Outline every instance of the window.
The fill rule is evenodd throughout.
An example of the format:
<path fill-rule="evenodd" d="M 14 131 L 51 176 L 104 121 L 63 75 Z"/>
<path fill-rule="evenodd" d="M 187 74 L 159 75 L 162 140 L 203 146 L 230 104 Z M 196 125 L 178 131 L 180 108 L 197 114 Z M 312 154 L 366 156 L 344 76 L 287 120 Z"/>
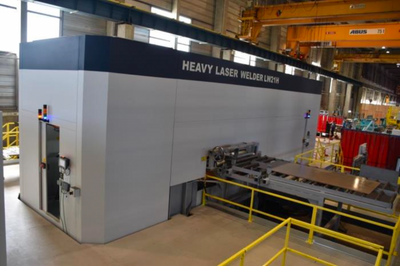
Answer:
<path fill-rule="evenodd" d="M 157 45 L 171 48 L 175 48 L 175 36 L 171 34 L 164 32 L 156 30 L 151 30 L 150 33 L 149 43 Z M 168 18 L 174 18 L 173 12 L 169 12 L 158 8 L 152 7 L 151 8 L 151 12 Z"/>
<path fill-rule="evenodd" d="M 177 40 L 177 45 L 176 49 L 182 51 L 189 52 L 190 50 L 190 39 L 183 37 L 178 37 Z M 187 24 L 191 24 L 191 19 L 183 16 L 179 16 L 179 21 L 180 21 Z"/>
<path fill-rule="evenodd" d="M 234 51 L 234 59 L 233 61 L 237 63 L 244 64 L 252 66 L 255 66 L 256 64 L 256 57 L 249 54 L 243 53 L 244 52 Z"/>
<path fill-rule="evenodd" d="M 18 53 L 19 49 L 20 36 L 19 15 L 19 2 L 14 0 L 0 0 L 0 34 L 1 38 L 0 45 L 0 51 L 7 52 Z"/>
<path fill-rule="evenodd" d="M 42 39 L 55 38 L 60 36 L 60 10 L 58 9 L 42 5 L 32 3 L 28 3 L 28 18 L 27 41 L 29 42 Z"/>
<path fill-rule="evenodd" d="M 321 64 L 317 62 L 312 62 L 312 65 L 319 67 L 321 67 Z M 320 74 L 317 74 L 316 76 L 316 80 L 318 80 L 319 82 L 320 78 Z"/>
<path fill-rule="evenodd" d="M 155 30 L 151 30 L 150 33 L 149 43 L 157 45 L 176 49 L 181 51 L 190 52 L 190 39 L 183 37 L 175 37 L 175 35 L 161 31 Z M 165 17 L 173 19 L 175 17 L 173 13 L 158 8 L 152 7 L 151 12 Z M 191 19 L 183 16 L 179 16 L 179 21 L 186 23 L 191 24 Z"/>
<path fill-rule="evenodd" d="M 285 65 L 285 73 L 287 74 L 294 75 L 295 71 L 295 67 L 293 67 L 289 65 Z"/>
<path fill-rule="evenodd" d="M 330 82 L 329 93 L 332 93 L 333 85 L 333 80 L 331 77 Z"/>
<path fill-rule="evenodd" d="M 151 12 L 158 15 L 165 17 L 167 17 L 173 19 L 175 18 L 174 14 L 171 12 L 166 11 L 162 9 L 154 7 L 151 7 Z"/>
<path fill-rule="evenodd" d="M 172 35 L 168 33 L 161 31 L 155 30 L 151 30 L 150 33 L 149 43 L 161 46 L 172 48 L 174 48 L 175 41 L 175 37 Z"/>

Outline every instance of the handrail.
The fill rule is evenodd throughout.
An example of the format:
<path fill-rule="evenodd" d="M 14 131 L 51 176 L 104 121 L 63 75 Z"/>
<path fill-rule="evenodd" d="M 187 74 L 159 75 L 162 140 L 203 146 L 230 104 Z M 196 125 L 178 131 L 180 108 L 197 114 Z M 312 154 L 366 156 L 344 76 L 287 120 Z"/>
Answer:
<path fill-rule="evenodd" d="M 360 171 L 360 168 L 356 168 L 354 167 L 348 166 L 341 164 L 331 163 L 333 162 L 319 160 L 311 158 L 306 157 L 302 157 L 297 155 L 296 154 L 294 162 L 296 163 L 302 160 L 306 160 L 310 162 L 308 163 L 327 163 L 331 166 L 333 166 L 341 169 L 341 171 L 343 174 L 345 169 L 349 170 Z"/>
<path fill-rule="evenodd" d="M 328 212 L 373 225 L 383 228 L 388 229 L 392 231 L 391 243 L 388 251 L 383 250 L 383 254 L 388 255 L 387 266 L 389 266 L 393 255 L 396 255 L 395 248 L 400 230 L 399 231 L 400 223 L 400 219 L 398 216 L 395 226 L 393 226 L 359 217 L 346 213 L 334 210 L 317 205 L 295 199 L 271 192 L 252 187 L 210 175 L 206 175 L 204 179 L 203 198 L 203 207 L 206 203 L 206 199 L 211 198 L 220 201 L 245 209 L 249 211 L 248 221 L 251 222 L 253 213 L 257 213 L 269 217 L 282 221 L 284 221 L 284 218 L 261 211 L 253 208 L 255 192 L 261 193 L 270 196 L 306 206 L 312 208 L 311 224 L 315 226 L 318 212 L 324 211 Z M 207 178 L 246 189 L 251 190 L 251 197 L 250 206 L 248 206 L 207 193 L 206 186 Z M 315 232 L 322 233 L 321 230 L 316 231 L 315 227 L 309 227 L 309 236 L 307 242 L 311 245 L 313 242 Z M 347 235 L 341 235 L 342 240 L 348 240 L 356 241 Z"/>
<path fill-rule="evenodd" d="M 3 148 L 7 148 L 20 145 L 19 144 L 19 127 L 17 123 L 13 122 L 7 122 L 9 123 L 5 123 L 2 127 L 3 132 L 2 136 L 3 144 Z"/>
<path fill-rule="evenodd" d="M 341 169 L 342 173 L 348 170 L 360 171 L 360 169 L 355 167 L 347 166 L 342 164 L 342 149 L 340 143 L 336 143 L 322 144 L 318 138 L 315 148 L 297 155 L 295 156 L 294 161 L 296 163 L 304 161 L 308 161 L 308 164 L 314 163 L 318 163 L 322 166 L 324 164 L 328 164 L 337 168 Z M 325 153 L 328 147 L 332 147 L 331 148 L 330 160 L 325 160 L 325 154 L 322 157 L 321 152 Z M 339 162 L 334 161 L 335 156 L 335 152 L 339 152 Z M 318 153 L 319 155 L 319 160 L 318 157 Z"/>
<path fill-rule="evenodd" d="M 226 260 L 221 264 L 218 265 L 220 266 L 227 265 L 235 260 L 243 254 L 249 251 L 257 245 L 275 233 L 285 226 L 290 222 L 290 218 L 288 218 L 280 224 L 262 236 L 247 246 L 236 253 Z"/>
<path fill-rule="evenodd" d="M 282 195 L 267 191 L 255 188 L 224 179 L 217 177 L 209 175 L 206 175 L 206 178 L 214 179 L 215 180 L 233 185 L 258 192 L 267 195 L 282 199 L 296 203 L 323 211 L 325 211 L 344 216 L 374 225 L 382 227 L 390 230 L 394 229 L 394 226 L 390 226 L 385 224 L 373 221 L 363 218 L 351 215 L 343 212 L 337 211 L 317 205 L 305 202 L 288 197 Z"/>
<path fill-rule="evenodd" d="M 243 266 L 246 253 L 277 232 L 281 229 L 286 226 L 287 227 L 286 231 L 285 242 L 284 247 L 278 252 L 268 261 L 263 266 L 268 266 L 273 262 L 281 255 L 283 255 L 282 265 L 284 266 L 286 261 L 286 255 L 287 251 L 291 252 L 324 265 L 332 266 L 336 266 L 336 265 L 326 261 L 309 255 L 297 250 L 288 247 L 290 238 L 291 226 L 294 225 L 307 229 L 311 229 L 324 235 L 328 236 L 353 244 L 357 245 L 364 248 L 367 248 L 376 252 L 377 252 L 377 257 L 375 262 L 375 266 L 380 266 L 383 254 L 383 246 L 375 244 L 374 243 L 340 233 L 318 226 L 308 223 L 292 218 L 288 218 L 282 222 L 262 236 L 251 243 L 218 265 L 219 266 L 226 266 L 230 264 L 234 261 L 240 258 L 240 265 Z"/>

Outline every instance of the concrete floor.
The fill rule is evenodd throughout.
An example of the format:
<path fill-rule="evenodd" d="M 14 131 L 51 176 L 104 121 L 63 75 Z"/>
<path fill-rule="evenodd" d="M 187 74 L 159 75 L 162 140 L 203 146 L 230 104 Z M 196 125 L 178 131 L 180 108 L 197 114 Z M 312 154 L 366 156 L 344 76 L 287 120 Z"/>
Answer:
<path fill-rule="evenodd" d="M 26 265 L 39 266 L 62 265 L 75 266 L 97 266 L 110 265 L 114 266 L 135 265 L 189 265 L 193 266 L 202 265 L 216 265 L 267 232 L 271 228 L 254 222 L 250 224 L 245 220 L 210 207 L 199 207 L 193 210 L 193 216 L 187 217 L 178 215 L 165 222 L 105 245 L 99 245 L 79 244 L 48 222 L 17 199 L 19 191 L 18 179 L 19 173 L 18 166 L 5 166 L 5 173 L 6 181 L 5 186 L 8 266 Z M 338 265 L 373 265 L 337 251 L 316 245 L 310 246 L 301 239 L 293 236 L 289 246 L 296 249 Z M 283 246 L 284 236 L 282 231 L 267 240 L 262 244 L 246 255 L 246 265 L 261 265 L 271 258 Z M 314 265 L 315 263 L 294 255 L 288 255 L 287 265 Z M 279 259 L 272 265 L 281 265 Z"/>

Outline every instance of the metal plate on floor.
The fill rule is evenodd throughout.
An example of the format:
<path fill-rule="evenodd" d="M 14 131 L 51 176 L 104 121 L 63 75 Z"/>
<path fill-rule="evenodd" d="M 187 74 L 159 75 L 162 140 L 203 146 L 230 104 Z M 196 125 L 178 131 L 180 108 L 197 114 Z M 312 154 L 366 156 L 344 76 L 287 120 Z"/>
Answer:
<path fill-rule="evenodd" d="M 361 177 L 339 173 L 334 172 L 291 163 L 288 163 L 283 165 L 275 167 L 271 170 L 274 172 L 281 173 L 281 174 L 290 175 L 308 180 L 332 186 L 366 194 L 372 193 L 381 183 L 374 181 Z"/>

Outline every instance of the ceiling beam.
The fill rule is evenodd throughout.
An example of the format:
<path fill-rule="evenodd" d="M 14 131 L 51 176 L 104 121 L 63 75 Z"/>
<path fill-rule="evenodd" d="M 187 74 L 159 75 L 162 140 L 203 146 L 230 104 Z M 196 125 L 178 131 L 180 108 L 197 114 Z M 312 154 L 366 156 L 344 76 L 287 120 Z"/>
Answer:
<path fill-rule="evenodd" d="M 262 58 L 273 61 L 280 64 L 286 64 L 301 69 L 336 79 L 351 83 L 357 86 L 362 86 L 362 82 L 333 72 L 326 69 L 303 62 L 278 53 L 273 52 L 250 44 L 206 29 L 167 18 L 139 9 L 118 4 L 107 1 L 95 0 L 40 0 L 34 2 L 42 2 L 42 3 L 59 7 L 68 11 L 80 12 L 104 18 L 110 20 L 132 24 L 143 27 L 162 31 L 213 45 L 242 52 Z"/>

